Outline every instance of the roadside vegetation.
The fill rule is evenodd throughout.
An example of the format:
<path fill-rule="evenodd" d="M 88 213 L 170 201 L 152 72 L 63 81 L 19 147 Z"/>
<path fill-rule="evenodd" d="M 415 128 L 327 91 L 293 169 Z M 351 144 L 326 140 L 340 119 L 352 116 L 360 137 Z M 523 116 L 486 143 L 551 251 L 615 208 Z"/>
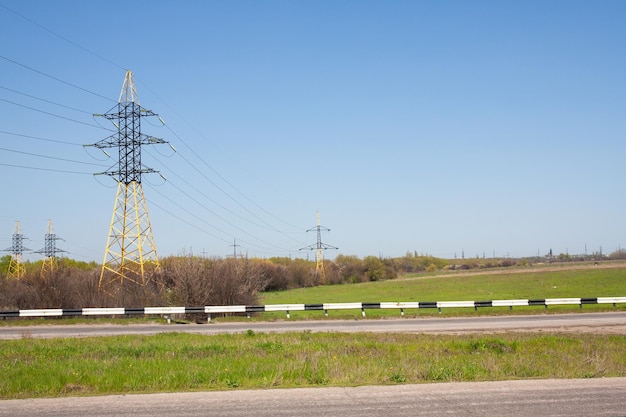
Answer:
<path fill-rule="evenodd" d="M 142 286 L 129 282 L 115 283 L 105 291 L 99 291 L 98 286 L 100 275 L 100 266 L 88 264 L 77 267 L 74 263 L 61 260 L 59 267 L 55 270 L 42 275 L 39 270 L 30 265 L 25 275 L 18 279 L 0 275 L 0 310 L 34 309 L 47 308 L 120 307 L 166 306 L 170 305 L 185 306 L 252 304 L 257 301 L 259 292 L 266 288 L 268 279 L 263 263 L 254 260 L 208 259 L 188 256 L 190 257 L 171 257 L 162 259 L 160 269 L 149 273 L 146 285 Z"/>
<path fill-rule="evenodd" d="M 626 336 L 605 334 L 505 333 L 494 335 L 441 335 L 358 333 L 317 333 L 305 332 L 278 334 L 247 332 L 243 334 L 210 336 L 178 333 L 165 333 L 153 336 L 127 336 L 69 339 L 34 339 L 26 329 L 19 340 L 0 340 L 0 399 L 34 397 L 212 390 L 368 385 L 537 378 L 589 378 L 626 376 Z M 347 280 L 343 283 L 310 284 L 277 289 L 270 284 L 278 276 L 310 278 L 312 265 L 295 261 L 288 265 L 268 260 L 214 260 L 191 257 L 163 258 L 161 269 L 148 286 L 129 289 L 116 298 L 97 292 L 98 270 L 91 265 L 85 268 L 63 265 L 54 273 L 43 277 L 34 271 L 19 280 L 0 277 L 0 309 L 31 308 L 71 308 L 87 306 L 113 306 L 243 304 L 262 304 L 403 301 L 435 301 L 624 296 L 626 278 L 624 263 L 611 261 L 542 266 L 527 263 L 489 268 L 462 269 L 437 266 L 434 270 L 415 271 L 384 279 Z M 447 309 L 444 314 L 507 314 L 509 308 L 486 308 L 475 312 L 471 309 Z M 6 320 L 1 324 L 70 323 L 79 320 L 73 319 Z M 324 318 L 323 311 L 291 312 L 292 318 Z M 359 318 L 361 311 L 331 311 L 331 318 Z M 398 316 L 398 310 L 367 310 L 367 317 Z M 252 320 L 284 319 L 284 313 L 263 313 Z M 542 307 L 516 307 L 512 313 L 545 312 Z M 585 305 L 583 311 L 613 310 L 613 306 Z M 406 315 L 438 314 L 436 309 L 405 311 Z M 579 311 L 578 306 L 554 307 L 548 311 Z M 113 319 L 81 319 L 94 323 Z M 137 318 L 132 321 L 152 320 L 156 318 Z M 249 320 L 244 317 L 223 319 Z"/>
<path fill-rule="evenodd" d="M 563 256 L 553 258 L 491 259 L 482 258 L 449 260 L 409 253 L 400 258 L 359 257 L 340 255 L 332 261 L 324 261 L 325 274 L 315 274 L 315 262 L 299 259 L 281 258 L 261 259 L 251 258 L 227 259 L 180 256 L 161 259 L 161 268 L 148 274 L 147 285 L 125 284 L 106 292 L 98 290 L 100 268 L 98 264 L 79 262 L 65 258 L 59 260 L 59 267 L 54 271 L 41 275 L 41 262 L 25 262 L 26 275 L 19 279 L 6 277 L 10 256 L 0 257 L 0 311 L 41 308 L 124 307 L 158 306 L 249 305 L 264 303 L 306 303 L 348 301 L 434 301 L 468 299 L 579 297 L 613 296 L 622 295 L 615 281 L 621 274 L 616 277 L 602 275 L 607 268 L 624 268 L 625 251 L 619 251 L 608 256 L 595 254 L 585 259 Z M 586 269 L 583 275 L 577 275 L 572 269 L 597 266 L 597 271 Z M 478 278 L 461 278 L 459 274 L 478 274 Z M 438 276 L 446 278 L 430 282 L 425 278 Z M 554 269 L 549 276 L 542 273 L 547 267 Z M 568 272 L 558 272 L 558 265 Z"/>
<path fill-rule="evenodd" d="M 433 271 L 424 266 L 434 258 L 407 256 L 393 261 L 399 263 L 412 260 L 412 265 L 423 265 L 420 271 L 406 272 L 383 279 L 364 266 L 374 265 L 374 261 L 352 260 L 356 266 L 348 268 L 344 257 L 338 257 L 334 263 L 327 263 L 325 267 L 343 271 L 344 277 L 353 276 L 357 263 L 361 274 L 371 274 L 361 280 L 344 279 L 344 283 L 314 284 L 306 279 L 325 280 L 314 274 L 314 263 L 301 260 L 272 259 L 211 259 L 188 256 L 162 259 L 160 270 L 153 272 L 146 286 L 129 285 L 112 295 L 98 291 L 99 267 L 93 264 L 82 264 L 64 260 L 56 270 L 43 276 L 31 268 L 23 278 L 15 279 L 0 275 L 0 311 L 48 308 L 178 306 L 296 304 L 344 303 L 349 302 L 386 302 L 481 301 L 515 299 L 578 298 L 626 296 L 626 263 L 621 260 L 575 262 L 531 263 L 524 259 L 507 266 L 468 269 L 453 267 L 443 259 Z M 576 305 L 541 307 L 488 307 L 475 310 L 468 308 L 448 308 L 440 312 L 436 309 L 407 309 L 403 315 L 410 317 L 442 313 L 447 315 L 506 314 L 535 314 L 561 312 L 626 310 L 626 304 L 587 304 L 581 308 Z M 63 318 L 41 319 L 10 319 L 0 321 L 0 325 L 23 324 L 93 322 L 120 318 Z M 400 309 L 366 309 L 367 318 L 400 316 Z M 322 319 L 326 316 L 320 311 L 290 311 L 290 319 Z M 355 318 L 361 316 L 361 310 L 335 310 L 327 312 L 331 318 Z M 285 312 L 252 314 L 252 320 L 285 319 Z M 176 315 L 175 320 L 206 322 L 206 314 Z M 247 320 L 246 315 L 224 314 L 221 319 Z M 156 317 L 133 317 L 133 322 L 160 319 Z M 292 284 L 276 285 L 284 281 Z M 221 318 L 214 314 L 212 319 Z"/>
<path fill-rule="evenodd" d="M 32 339 L 25 333 L 22 340 L 0 340 L 0 399 L 60 396 L 119 394 L 186 391 L 401 384 L 435 382 L 503 380 L 534 378 L 590 378 L 626 376 L 626 336 L 616 335 L 509 333 L 494 335 L 441 335 L 354 333 L 317 333 L 305 332 L 281 334 L 255 333 L 251 330 L 244 334 L 211 336 L 175 333 L 166 333 L 153 336 L 128 336 L 75 339 Z"/>

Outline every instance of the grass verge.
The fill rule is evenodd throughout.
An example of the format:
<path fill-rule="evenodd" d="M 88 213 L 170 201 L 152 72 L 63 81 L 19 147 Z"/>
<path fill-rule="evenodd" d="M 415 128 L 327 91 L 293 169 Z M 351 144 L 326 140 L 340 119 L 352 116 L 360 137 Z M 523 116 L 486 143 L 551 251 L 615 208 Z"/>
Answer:
<path fill-rule="evenodd" d="M 250 330 L 245 334 L 208 336 L 178 333 L 166 333 L 153 336 L 128 336 L 73 339 L 28 339 L 0 341 L 0 399 L 32 397 L 209 390 L 366 385 L 459 381 L 474 381 L 537 378 L 581 378 L 626 376 L 626 336 L 619 335 L 523 334 L 515 333 L 494 335 L 441 335 L 353 333 L 317 333 L 257 334 Z"/>

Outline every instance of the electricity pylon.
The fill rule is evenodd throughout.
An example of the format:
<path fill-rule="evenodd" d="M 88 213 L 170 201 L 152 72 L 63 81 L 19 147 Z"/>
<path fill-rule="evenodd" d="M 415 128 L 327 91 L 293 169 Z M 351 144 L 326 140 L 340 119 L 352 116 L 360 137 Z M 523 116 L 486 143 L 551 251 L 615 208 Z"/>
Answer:
<path fill-rule="evenodd" d="M 49 273 L 54 271 L 57 267 L 57 254 L 62 253 L 67 251 L 60 249 L 56 247 L 56 240 L 64 240 L 55 234 L 54 233 L 52 224 L 52 220 L 48 220 L 48 225 L 47 232 L 44 238 L 45 244 L 44 248 L 34 252 L 36 253 L 43 254 L 45 258 L 44 258 L 41 269 L 40 274 L 42 277 Z"/>
<path fill-rule="evenodd" d="M 142 174 L 159 173 L 155 170 L 143 166 L 141 160 L 141 145 L 166 144 L 165 140 L 141 134 L 141 118 L 159 115 L 140 106 L 131 71 L 127 70 L 117 105 L 107 113 L 94 115 L 108 119 L 116 126 L 118 132 L 93 145 L 99 149 L 118 148 L 118 162 L 108 170 L 94 175 L 107 175 L 116 179 L 118 185 L 104 258 L 98 286 L 101 291 L 115 282 L 122 284 L 127 281 L 140 285 L 146 285 L 145 273 L 148 266 L 159 268 L 159 263 L 141 180 Z"/>
<path fill-rule="evenodd" d="M 236 238 L 233 239 L 233 244 L 231 245 L 229 245 L 233 247 L 233 253 L 232 257 L 235 259 L 237 259 L 237 247 L 240 247 L 241 245 L 236 244 Z"/>
<path fill-rule="evenodd" d="M 315 273 L 325 279 L 325 275 L 323 259 L 323 251 L 325 250 L 332 249 L 336 250 L 339 248 L 323 243 L 321 239 L 321 231 L 330 231 L 330 229 L 320 225 L 320 214 L 318 210 L 317 215 L 317 223 L 316 227 L 310 228 L 305 232 L 316 231 L 317 233 L 317 241 L 316 243 L 300 249 L 301 250 L 315 250 L 316 269 Z"/>
<path fill-rule="evenodd" d="M 12 236 L 12 247 L 3 250 L 7 252 L 11 252 L 11 258 L 9 263 L 8 272 L 8 277 L 15 278 L 22 278 L 25 272 L 25 268 L 21 261 L 22 256 L 24 251 L 29 251 L 31 250 L 23 246 L 23 240 L 28 239 L 22 235 L 20 229 L 20 222 L 16 220 L 15 230 Z"/>

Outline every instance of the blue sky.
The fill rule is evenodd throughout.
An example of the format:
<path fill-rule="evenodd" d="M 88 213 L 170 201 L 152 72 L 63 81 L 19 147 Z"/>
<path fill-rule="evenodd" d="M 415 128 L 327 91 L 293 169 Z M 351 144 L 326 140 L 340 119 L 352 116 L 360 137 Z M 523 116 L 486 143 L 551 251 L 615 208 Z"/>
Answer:
<path fill-rule="evenodd" d="M 166 176 L 147 175 L 142 178 L 159 257 L 189 253 L 224 257 L 236 251 L 253 256 L 315 256 L 301 248 L 315 243 L 316 211 L 320 212 L 322 225 L 331 229 L 322 235 L 323 242 L 340 248 L 324 255 L 403 256 L 407 251 L 443 257 L 526 256 L 548 253 L 611 252 L 626 245 L 626 194 L 624 178 L 626 119 L 626 1 L 181 1 L 121 2 L 0 0 L 0 176 L 4 183 L 0 208 L 0 248 L 9 248 L 17 219 L 31 249 L 43 249 L 48 218 L 52 220 L 61 247 L 74 259 L 102 261 L 116 191 L 113 179 L 91 174 L 104 171 L 115 162 L 96 149 L 82 147 L 111 135 L 111 123 L 91 115 L 109 111 L 117 102 L 126 69 L 132 69 L 141 105 L 161 115 L 166 127 L 155 118 L 144 120 L 142 132 L 171 142 L 177 152 L 164 145 L 143 147 L 143 163 Z"/>

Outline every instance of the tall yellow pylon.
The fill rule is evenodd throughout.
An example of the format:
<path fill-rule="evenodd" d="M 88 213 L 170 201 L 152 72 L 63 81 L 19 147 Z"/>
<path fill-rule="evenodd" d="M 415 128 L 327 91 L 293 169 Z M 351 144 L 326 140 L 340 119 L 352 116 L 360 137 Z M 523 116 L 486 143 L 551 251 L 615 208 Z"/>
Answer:
<path fill-rule="evenodd" d="M 131 71 L 127 70 L 117 106 L 107 113 L 98 115 L 111 120 L 117 128 L 117 133 L 93 145 L 99 148 L 118 148 L 118 163 L 102 174 L 116 178 L 118 185 L 99 282 L 99 289 L 109 292 L 112 285 L 116 282 L 123 284 L 127 281 L 144 286 L 147 282 L 146 272 L 150 268 L 159 268 L 159 263 L 141 180 L 142 174 L 158 172 L 148 168 L 143 167 L 141 163 L 141 145 L 162 144 L 168 142 L 141 133 L 141 118 L 148 116 L 159 116 L 150 110 L 145 109 L 140 106 Z"/>
<path fill-rule="evenodd" d="M 20 226 L 20 222 L 16 221 L 14 234 L 12 236 L 12 246 L 6 249 L 7 252 L 11 252 L 11 257 L 8 269 L 8 277 L 13 278 L 20 278 L 24 276 L 25 272 L 25 267 L 21 261 L 24 251 L 30 251 L 30 249 L 23 247 L 23 240 L 26 239 L 21 233 Z"/>

